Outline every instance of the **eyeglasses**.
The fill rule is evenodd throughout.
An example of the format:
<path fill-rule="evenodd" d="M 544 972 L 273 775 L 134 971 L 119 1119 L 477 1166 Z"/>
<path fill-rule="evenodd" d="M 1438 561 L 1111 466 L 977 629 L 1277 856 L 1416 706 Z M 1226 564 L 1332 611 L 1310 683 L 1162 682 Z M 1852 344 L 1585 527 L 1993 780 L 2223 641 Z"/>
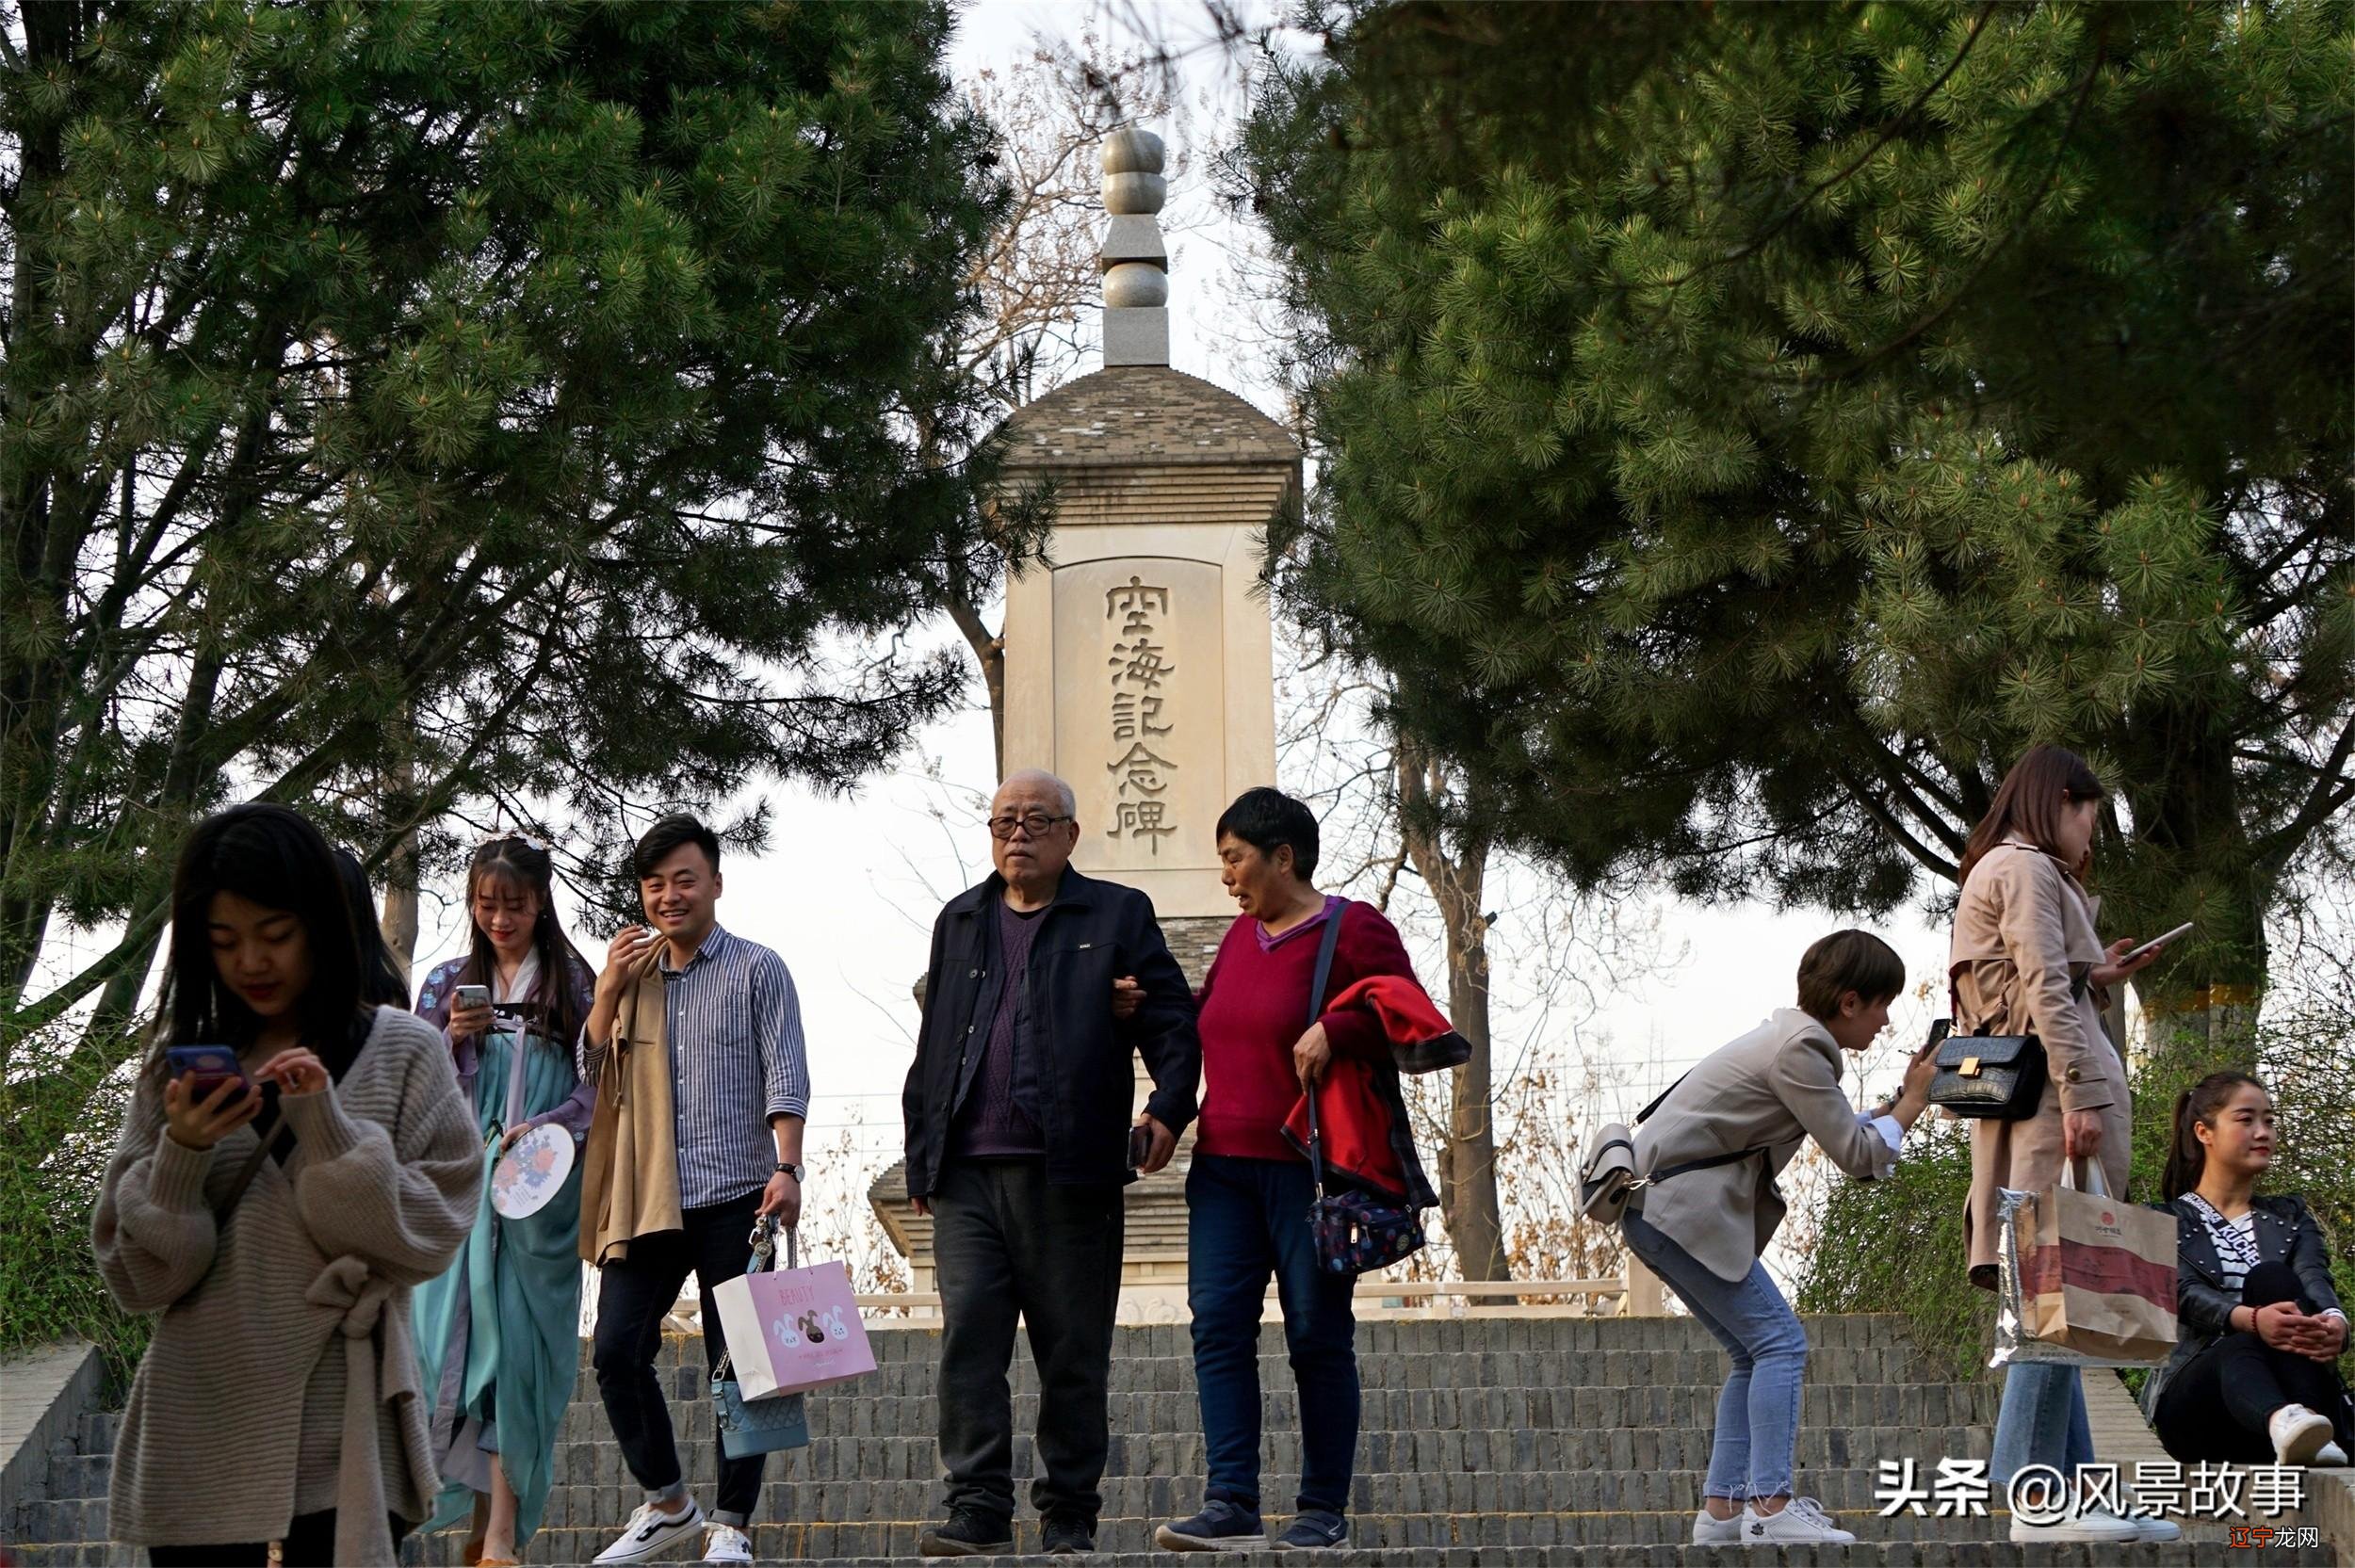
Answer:
<path fill-rule="evenodd" d="M 1074 816 L 1067 815 L 1051 816 L 1044 813 L 1034 812 L 1018 816 L 1003 816 L 990 818 L 987 825 L 994 838 L 1000 840 L 1012 840 L 1018 825 L 1031 838 L 1042 837 L 1056 824 L 1077 820 Z"/>

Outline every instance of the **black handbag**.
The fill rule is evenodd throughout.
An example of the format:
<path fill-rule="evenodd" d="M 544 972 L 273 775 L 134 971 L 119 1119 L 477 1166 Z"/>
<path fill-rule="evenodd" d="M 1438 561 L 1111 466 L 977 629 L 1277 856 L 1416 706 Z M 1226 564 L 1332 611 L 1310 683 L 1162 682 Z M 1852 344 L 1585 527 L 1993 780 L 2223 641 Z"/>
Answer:
<path fill-rule="evenodd" d="M 2048 1078 L 2047 1052 L 2034 1033 L 2021 1036 L 1968 1035 L 1959 1037 L 1947 1032 L 1938 1044 L 1934 1075 L 1927 1091 L 1927 1103 L 1958 1117 L 2012 1121 L 2025 1120 L 2036 1114 Z M 1950 1026 L 1950 1021 L 1941 1020 L 1934 1027 Z"/>
<path fill-rule="evenodd" d="M 1927 1091 L 1927 1103 L 1959 1118 L 2019 1121 L 2032 1118 L 2038 1109 L 2049 1075 L 2047 1051 L 2038 1035 L 1951 1034 L 1952 1019 L 1941 1019 L 1932 1024 L 1930 1040 L 1936 1043 L 1935 1072 Z M 2081 976 L 2072 980 L 2072 1001 L 2082 993 L 2084 981 Z M 1958 998 L 1950 983 L 1950 1007 L 1959 1013 Z"/>
<path fill-rule="evenodd" d="M 1315 1091 L 1306 1092 L 1308 1116 L 1308 1150 L 1316 1190 L 1308 1215 L 1312 1240 L 1320 1269 L 1328 1273 L 1352 1277 L 1396 1263 L 1425 1245 L 1426 1237 L 1416 1210 L 1361 1191 L 1327 1192 Z M 1314 967 L 1307 1018 L 1311 1025 L 1322 1015 L 1339 933 L 1339 913 L 1328 918 Z"/>

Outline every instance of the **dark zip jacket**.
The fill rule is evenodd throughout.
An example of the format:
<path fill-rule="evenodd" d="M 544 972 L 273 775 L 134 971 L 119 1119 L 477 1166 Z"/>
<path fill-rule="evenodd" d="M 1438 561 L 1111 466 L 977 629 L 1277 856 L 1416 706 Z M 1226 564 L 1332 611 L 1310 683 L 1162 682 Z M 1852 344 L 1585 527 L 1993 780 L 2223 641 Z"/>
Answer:
<path fill-rule="evenodd" d="M 1194 1000 L 1183 974 L 1169 951 L 1145 894 L 1066 868 L 1033 940 L 1027 972 L 1030 1029 L 1021 1045 L 1028 1057 L 1016 1079 L 1016 1093 L 1044 1136 L 1048 1180 L 1061 1186 L 1129 1180 L 1127 1154 L 1135 1087 L 1131 1055 L 1141 1055 L 1156 1087 L 1145 1108 L 1176 1134 L 1194 1117 L 1201 1059 Z M 934 927 L 917 1054 L 903 1089 L 907 1191 L 912 1198 L 928 1196 L 937 1185 L 950 1128 L 971 1091 L 1002 988 L 997 926 L 1005 882 L 997 873 L 948 902 Z M 1145 991 L 1137 1015 L 1122 1023 L 1112 1016 L 1113 981 L 1132 975 Z"/>

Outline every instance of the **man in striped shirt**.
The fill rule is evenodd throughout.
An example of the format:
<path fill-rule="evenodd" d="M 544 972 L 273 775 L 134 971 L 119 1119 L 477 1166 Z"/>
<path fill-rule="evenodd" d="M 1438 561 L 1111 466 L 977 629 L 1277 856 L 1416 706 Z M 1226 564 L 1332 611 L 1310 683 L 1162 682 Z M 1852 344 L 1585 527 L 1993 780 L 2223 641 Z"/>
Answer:
<path fill-rule="evenodd" d="M 771 1215 L 788 1227 L 797 1222 L 801 1204 L 801 1156 L 809 1089 L 798 999 L 790 975 L 776 952 L 721 929 L 715 915 L 722 890 L 717 835 L 693 817 L 678 814 L 658 820 L 638 844 L 635 860 L 648 928 L 627 927 L 612 942 L 583 1037 L 584 1075 L 596 1082 L 625 993 L 657 942 L 664 1037 L 670 1070 L 678 1206 L 683 1228 L 632 1237 L 623 1254 L 603 1263 L 593 1357 L 604 1403 L 626 1464 L 647 1496 L 620 1538 L 594 1560 L 627 1563 L 658 1554 L 706 1524 L 685 1483 L 663 1392 L 653 1369 L 664 1318 L 691 1270 L 707 1301 L 719 1282 L 746 1272 L 755 1219 Z M 705 1561 L 749 1562 L 748 1526 L 759 1494 L 764 1458 L 731 1459 L 720 1453 L 716 1506 L 706 1532 Z M 715 1369 L 726 1350 L 716 1312 L 703 1314 L 706 1359 Z"/>

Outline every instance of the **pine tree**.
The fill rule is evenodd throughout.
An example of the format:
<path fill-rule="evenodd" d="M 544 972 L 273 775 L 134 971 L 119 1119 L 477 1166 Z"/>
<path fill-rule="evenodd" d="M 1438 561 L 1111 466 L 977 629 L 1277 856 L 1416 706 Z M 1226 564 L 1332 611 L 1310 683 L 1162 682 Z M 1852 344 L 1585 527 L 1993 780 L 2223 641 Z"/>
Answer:
<path fill-rule="evenodd" d="M 2156 979 L 2172 991 L 2263 980 L 2263 916 L 2295 868 L 2345 864 L 2355 740 L 2355 406 L 2349 234 L 2355 232 L 2355 55 L 2345 0 L 2239 5 L 1337 6 L 1320 14 L 1326 57 L 1270 84 L 1231 175 L 1275 234 L 1308 340 L 1297 366 L 1324 463 L 1322 504 L 1282 545 L 1301 606 L 1396 677 L 1399 721 L 1477 780 L 1496 836 L 1589 885 L 1614 870 L 1655 865 L 1680 891 L 1881 912 L 1944 876 L 2013 756 L 2039 739 L 2084 750 L 2114 789 L 2113 824 L 2097 867 L 2114 933 L 2201 923 Z"/>
<path fill-rule="evenodd" d="M 943 69 L 948 5 L 69 4 L 0 5 L 0 1045 L 103 989 L 102 1021 L 135 1001 L 164 918 L 163 889 L 185 825 L 227 800 L 261 794 L 300 804 L 373 859 L 413 841 L 445 862 L 494 818 L 556 813 L 589 888 L 619 865 L 635 809 L 716 801 L 761 777 L 847 784 L 962 695 L 954 661 L 903 657 L 888 639 L 943 592 L 945 563 L 972 547 L 984 472 L 916 461 L 916 426 L 972 446 L 982 395 L 932 366 L 973 310 L 968 265 L 1002 207 L 985 124 L 959 103 Z M 122 941 L 36 988 L 35 965 L 60 927 L 122 922 Z"/>

